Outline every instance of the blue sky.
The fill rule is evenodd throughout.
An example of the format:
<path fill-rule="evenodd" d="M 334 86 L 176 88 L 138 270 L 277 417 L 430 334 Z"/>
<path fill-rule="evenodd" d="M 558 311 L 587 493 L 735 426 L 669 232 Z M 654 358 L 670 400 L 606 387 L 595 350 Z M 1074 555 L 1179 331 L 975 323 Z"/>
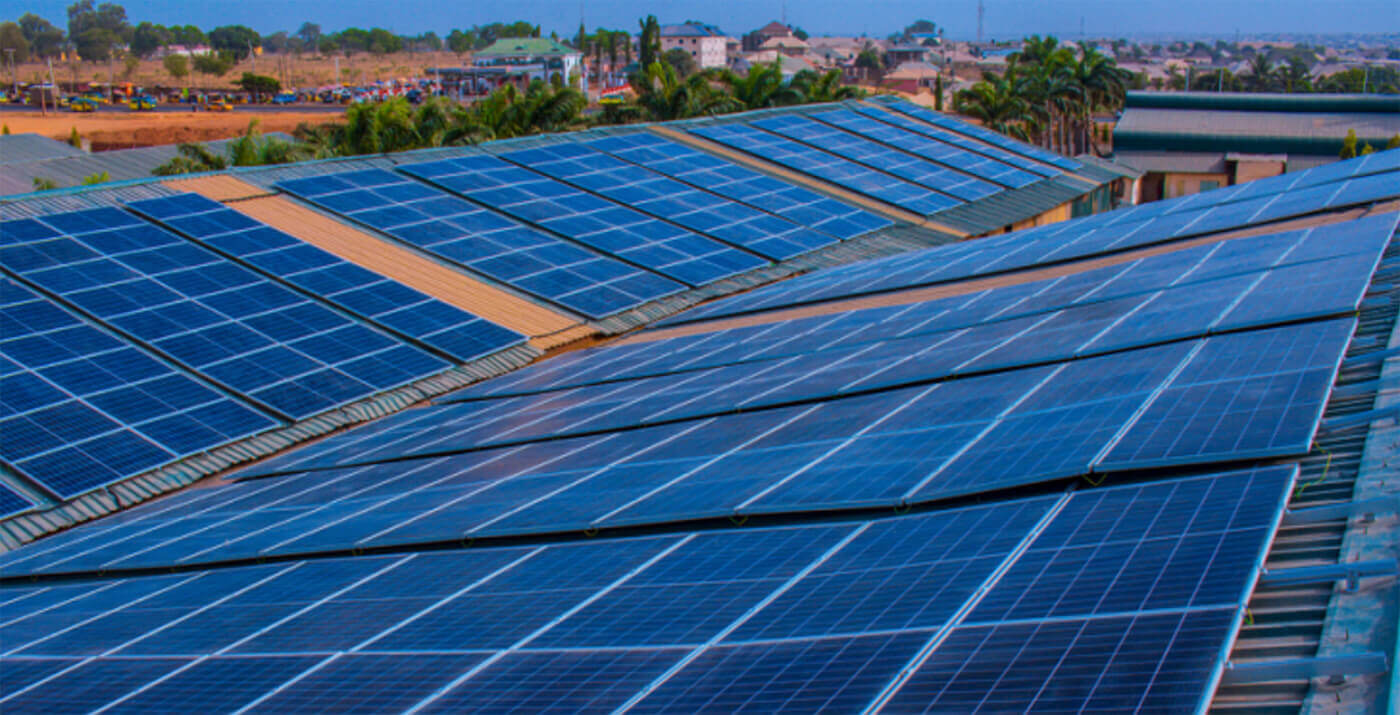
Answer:
<path fill-rule="evenodd" d="M 1361 32 L 1400 32 L 1400 1 L 1380 0 L 986 0 L 986 36 L 1003 39 L 1033 33 L 1077 37 L 1082 16 L 1086 33 L 1100 36 L 1139 33 L 1243 33 L 1303 32 L 1326 33 Z M 313 2 L 302 0 L 145 0 L 123 3 L 133 23 L 145 20 L 167 24 L 193 23 L 207 29 L 224 24 L 246 24 L 265 34 L 281 29 L 293 31 L 304 21 L 314 21 L 329 31 L 349 26 L 381 26 L 406 35 L 433 29 L 444 36 L 450 28 L 490 22 L 526 19 L 567 36 L 574 34 L 582 7 L 578 0 L 512 0 L 506 3 L 477 0 L 340 0 Z M 785 3 L 788 21 L 815 34 L 865 34 L 882 37 L 923 16 L 938 23 L 954 38 L 971 38 L 976 32 L 976 0 L 704 0 L 583 0 L 582 10 L 589 26 L 635 29 L 637 18 L 652 12 L 665 24 L 690 19 L 709 20 L 735 36 L 780 17 Z M 12 19 L 25 12 L 34 11 L 60 25 L 66 25 L 66 8 L 72 0 L 0 0 L 0 19 Z"/>

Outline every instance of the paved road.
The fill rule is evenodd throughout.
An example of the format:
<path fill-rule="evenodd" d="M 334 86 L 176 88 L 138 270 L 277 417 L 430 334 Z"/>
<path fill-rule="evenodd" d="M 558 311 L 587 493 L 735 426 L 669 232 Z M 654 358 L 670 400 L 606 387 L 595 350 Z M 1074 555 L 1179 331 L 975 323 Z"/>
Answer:
<path fill-rule="evenodd" d="M 343 114 L 345 110 L 345 105 L 308 104 L 277 105 L 267 104 L 234 105 L 233 113 L 310 113 Z M 192 113 L 191 105 L 175 104 L 160 104 L 155 111 L 163 113 Z M 38 112 L 41 108 L 37 105 L 8 104 L 0 104 L 0 111 L 19 112 Z M 115 105 L 102 104 L 95 111 L 103 113 L 137 113 L 124 104 Z M 59 113 L 72 113 L 65 109 L 59 109 Z M 54 108 L 50 107 L 48 111 L 53 112 Z"/>

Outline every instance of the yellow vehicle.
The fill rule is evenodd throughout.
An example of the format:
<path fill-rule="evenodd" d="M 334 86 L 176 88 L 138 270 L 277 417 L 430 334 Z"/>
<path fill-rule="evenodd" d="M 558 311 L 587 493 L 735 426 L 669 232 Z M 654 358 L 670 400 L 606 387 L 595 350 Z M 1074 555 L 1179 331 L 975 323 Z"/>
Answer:
<path fill-rule="evenodd" d="M 224 112 L 232 111 L 233 107 L 223 96 L 217 95 L 206 97 L 202 104 L 202 108 L 207 111 Z"/>
<path fill-rule="evenodd" d="M 88 90 L 81 95 L 82 98 L 87 99 L 98 104 L 106 103 L 107 99 L 106 94 L 97 90 Z"/>
<path fill-rule="evenodd" d="M 129 108 L 135 111 L 154 111 L 156 108 L 156 100 L 148 95 L 138 95 L 131 98 L 128 104 Z"/>
<path fill-rule="evenodd" d="M 88 97 L 84 96 L 73 98 L 69 103 L 68 110 L 75 112 L 92 112 L 96 111 L 98 107 L 98 103 Z"/>

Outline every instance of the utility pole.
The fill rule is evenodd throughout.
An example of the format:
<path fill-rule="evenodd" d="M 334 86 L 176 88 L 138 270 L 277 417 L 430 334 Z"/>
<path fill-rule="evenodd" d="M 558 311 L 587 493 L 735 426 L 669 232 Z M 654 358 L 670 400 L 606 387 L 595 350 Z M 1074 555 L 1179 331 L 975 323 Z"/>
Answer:
<path fill-rule="evenodd" d="M 5 48 L 11 75 L 11 94 L 17 92 L 17 81 L 15 75 L 15 71 L 14 54 L 15 48 Z"/>
<path fill-rule="evenodd" d="M 977 34 L 976 39 L 979 46 L 983 41 L 984 22 L 985 12 L 985 5 L 983 0 L 979 0 L 977 10 Z"/>

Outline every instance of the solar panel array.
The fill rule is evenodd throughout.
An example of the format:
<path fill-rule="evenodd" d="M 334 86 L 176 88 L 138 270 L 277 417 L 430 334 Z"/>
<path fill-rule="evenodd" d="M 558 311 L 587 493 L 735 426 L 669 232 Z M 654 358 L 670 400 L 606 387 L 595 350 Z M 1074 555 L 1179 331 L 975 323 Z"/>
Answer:
<path fill-rule="evenodd" d="M 481 155 L 399 166 L 400 171 L 431 182 L 520 219 L 687 284 L 699 286 L 767 265 L 767 260 L 639 212 L 624 205 L 578 189 L 492 156 Z"/>
<path fill-rule="evenodd" d="M 197 194 L 186 194 L 133 202 L 127 207 L 269 276 L 275 277 L 361 317 L 441 352 L 463 363 L 523 342 L 526 337 L 381 276 Z"/>
<path fill-rule="evenodd" d="M 688 129 L 691 133 L 749 153 L 780 166 L 792 169 L 921 215 L 928 216 L 965 203 L 962 199 L 890 175 L 842 157 L 819 150 L 791 139 L 744 124 L 724 124 L 720 125 L 698 125 Z"/>
<path fill-rule="evenodd" d="M 446 369 L 450 363 L 390 337 L 176 235 L 116 209 L 102 208 L 5 222 L 0 231 L 19 240 L 4 249 L 6 266 L 19 276 L 225 386 L 297 419 Z"/>
<path fill-rule="evenodd" d="M 1054 177 L 1062 175 L 1062 171 L 1050 164 L 1031 160 L 1022 155 L 1011 152 L 993 145 L 977 141 L 929 123 L 917 121 L 906 115 L 864 105 L 855 105 L 848 110 L 859 114 L 919 135 L 939 140 L 975 154 L 979 154 L 1043 177 Z M 844 110 L 841 114 L 849 113 Z"/>
<path fill-rule="evenodd" d="M 76 708 L 326 709 L 469 710 L 505 708 L 662 711 L 906 709 L 928 703 L 962 708 L 977 687 L 990 697 L 982 707 L 1144 704 L 1154 709 L 1198 707 L 1242 607 L 1297 470 L 1276 467 L 870 521 L 678 534 L 580 543 L 288 562 L 180 574 L 4 587 L 5 686 L 0 705 L 21 712 L 58 701 Z M 998 647 L 1024 642 L 1035 667 L 1005 660 Z M 1014 680 L 979 681 L 990 667 L 1005 668 Z M 1161 663 L 1147 678 L 1133 665 Z"/>
<path fill-rule="evenodd" d="M 1242 195 L 1232 190 L 1197 194 L 1189 204 L 1166 201 L 1001 235 L 856 263 L 767 286 L 730 300 L 702 306 L 670 320 L 684 322 L 894 290 L 1027 269 L 1123 251 L 1378 201 L 1393 195 L 1400 172 L 1379 161 L 1369 163 L 1378 173 L 1369 173 L 1361 161 L 1348 167 L 1348 173 L 1329 167 L 1287 175 L 1267 193 Z M 1304 187 L 1289 191 L 1291 184 Z"/>
<path fill-rule="evenodd" d="M 937 127 L 980 140 L 986 143 L 1057 167 L 1066 171 L 1074 171 L 1082 167 L 1078 162 L 1050 151 L 1014 140 L 1002 134 L 970 123 L 955 119 L 904 100 L 886 96 L 876 96 L 871 100 L 881 102 L 883 106 Z"/>
<path fill-rule="evenodd" d="M 809 711 L 1202 710 L 1209 702 L 1299 470 L 1284 459 L 1307 455 L 1378 265 L 1393 252 L 1394 212 L 1158 252 L 1040 280 L 1011 279 L 982 290 L 895 294 L 887 301 L 647 335 L 565 355 L 271 459 L 207 489 L 185 491 L 0 555 L 0 708 L 271 710 L 422 710 Z M 418 182 L 394 172 L 359 172 L 286 182 L 323 206 L 411 242 L 427 206 L 464 206 L 571 247 L 589 233 L 570 224 L 602 193 L 661 183 L 685 196 L 714 196 L 666 145 L 623 138 L 594 147 L 627 163 L 566 149 L 420 165 Z M 735 298 L 743 311 L 896 290 L 964 270 L 975 276 L 1122 245 L 1123 236 L 1226 227 L 1394 195 L 1392 177 L 1352 165 L 1274 193 L 1079 223 L 1056 244 L 1049 229 L 965 244 L 932 263 L 927 254 L 817 273 L 784 293 Z M 44 222 L 22 261 L 80 263 Z M 860 223 L 840 206 L 806 201 L 828 226 Z M 685 213 L 663 204 L 642 221 L 673 227 Z M 243 271 L 230 246 L 213 251 L 184 243 Z M 754 191 L 761 200 L 804 202 L 802 194 Z M 604 162 L 628 180 L 588 179 Z M 716 255 L 696 248 L 690 259 L 713 270 Z M 73 218 L 64 239 L 89 245 Z M 512 204 L 508 219 L 475 204 Z M 29 268 L 17 280 L 39 284 L 43 268 Z M 810 229 L 816 222 L 765 209 Z M 755 177 L 714 171 L 739 185 Z M 885 186 L 916 185 L 881 174 Z"/>
<path fill-rule="evenodd" d="M 0 458 L 64 499 L 176 459 L 277 425 L 272 417 L 233 399 L 206 382 L 175 369 L 159 359 L 55 305 L 11 279 L 0 279 L 0 402 L 4 407 L 0 422 Z M 19 496 L 0 492 L 0 514 L 20 510 Z"/>
<path fill-rule="evenodd" d="M 420 249 L 525 292 L 590 317 L 602 318 L 685 289 L 683 284 L 597 253 L 393 172 L 372 169 L 278 182 L 278 187 L 322 207 L 379 230 Z"/>
<path fill-rule="evenodd" d="M 558 144 L 502 154 L 505 159 L 591 191 L 644 212 L 752 251 L 773 260 L 784 260 L 839 242 L 837 238 L 806 228 L 783 218 L 701 190 L 579 144 Z"/>
<path fill-rule="evenodd" d="M 774 214 L 844 240 L 892 225 L 889 220 L 824 196 L 798 185 L 782 181 L 675 141 L 645 132 L 639 132 L 589 141 L 587 145 L 664 175 Z"/>

